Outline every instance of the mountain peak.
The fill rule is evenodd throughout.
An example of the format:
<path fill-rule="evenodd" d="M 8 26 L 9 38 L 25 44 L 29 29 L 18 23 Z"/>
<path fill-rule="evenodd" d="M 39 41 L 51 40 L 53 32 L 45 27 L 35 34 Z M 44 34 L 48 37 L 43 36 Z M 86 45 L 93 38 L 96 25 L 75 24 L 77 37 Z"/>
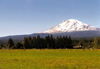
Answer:
<path fill-rule="evenodd" d="M 70 19 L 65 21 L 70 21 L 75 22 L 76 21 L 77 22 L 79 20 L 74 19 Z"/>
<path fill-rule="evenodd" d="M 69 32 L 82 31 L 97 31 L 98 29 L 94 27 L 87 24 L 83 23 L 80 21 L 73 19 L 68 19 L 70 20 L 66 20 L 62 22 L 58 25 L 48 30 L 43 32 L 44 33 L 58 33 Z"/>

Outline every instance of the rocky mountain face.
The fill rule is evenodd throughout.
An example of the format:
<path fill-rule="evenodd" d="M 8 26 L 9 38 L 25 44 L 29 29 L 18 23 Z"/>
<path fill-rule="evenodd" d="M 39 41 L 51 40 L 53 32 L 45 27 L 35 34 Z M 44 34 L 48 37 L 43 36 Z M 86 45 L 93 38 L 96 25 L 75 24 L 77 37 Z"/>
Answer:
<path fill-rule="evenodd" d="M 68 19 L 70 20 L 66 20 L 61 23 L 58 25 L 48 30 L 43 32 L 44 33 L 60 33 L 69 32 L 82 31 L 99 31 L 100 29 L 98 28 L 96 28 L 87 24 L 83 23 L 80 21 L 73 19 Z"/>

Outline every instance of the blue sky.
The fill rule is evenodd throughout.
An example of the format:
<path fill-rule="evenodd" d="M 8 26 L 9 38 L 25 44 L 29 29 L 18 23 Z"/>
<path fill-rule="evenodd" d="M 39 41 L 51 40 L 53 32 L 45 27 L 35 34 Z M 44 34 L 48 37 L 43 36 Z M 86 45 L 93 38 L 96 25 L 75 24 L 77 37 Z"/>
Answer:
<path fill-rule="evenodd" d="M 100 0 L 0 0 L 0 37 L 5 36 L 12 35 L 29 34 L 41 32 L 47 30 L 52 27 L 57 25 L 63 21 L 65 20 L 72 19 L 76 19 L 84 23 L 89 24 L 95 27 L 100 27 Z"/>

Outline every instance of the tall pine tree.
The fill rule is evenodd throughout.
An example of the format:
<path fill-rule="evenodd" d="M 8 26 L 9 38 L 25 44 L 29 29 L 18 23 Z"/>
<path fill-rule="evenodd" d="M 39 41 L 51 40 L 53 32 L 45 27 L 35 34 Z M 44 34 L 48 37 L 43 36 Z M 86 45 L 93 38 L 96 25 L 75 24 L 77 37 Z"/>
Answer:
<path fill-rule="evenodd" d="M 8 43 L 8 45 L 9 49 L 14 46 L 14 44 L 13 39 L 9 38 Z"/>

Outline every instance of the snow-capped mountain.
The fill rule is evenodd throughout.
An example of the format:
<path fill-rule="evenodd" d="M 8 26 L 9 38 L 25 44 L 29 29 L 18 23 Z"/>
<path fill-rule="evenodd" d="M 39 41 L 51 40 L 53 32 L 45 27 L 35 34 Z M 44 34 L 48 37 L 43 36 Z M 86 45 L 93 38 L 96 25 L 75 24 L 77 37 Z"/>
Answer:
<path fill-rule="evenodd" d="M 80 21 L 73 19 L 68 19 L 70 20 L 66 20 L 61 23 L 58 25 L 48 30 L 43 32 L 44 33 L 56 33 L 69 32 L 82 31 L 96 31 L 100 30 L 99 28 L 96 28 L 87 24 L 83 23 Z"/>

